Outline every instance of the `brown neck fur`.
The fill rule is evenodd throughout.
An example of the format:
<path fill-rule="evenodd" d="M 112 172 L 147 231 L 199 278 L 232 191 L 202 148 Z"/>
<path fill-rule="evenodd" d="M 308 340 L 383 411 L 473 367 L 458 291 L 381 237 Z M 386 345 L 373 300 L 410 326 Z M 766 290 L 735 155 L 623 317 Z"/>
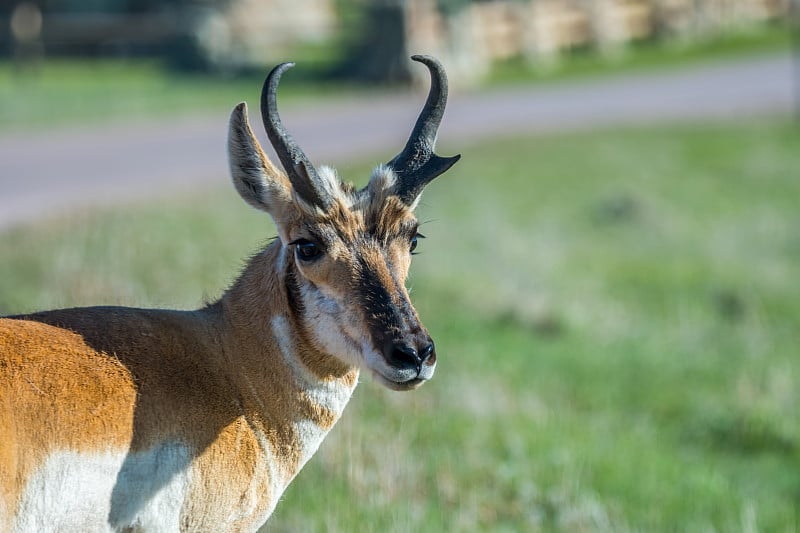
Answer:
<path fill-rule="evenodd" d="M 224 364 L 234 366 L 233 377 L 249 422 L 255 431 L 266 431 L 278 441 L 273 443 L 277 454 L 291 458 L 286 466 L 293 473 L 300 469 L 300 437 L 296 432 L 294 423 L 300 420 L 309 420 L 326 430 L 331 428 L 342 413 L 333 411 L 309 398 L 303 383 L 299 383 L 273 328 L 274 317 L 284 316 L 289 326 L 291 348 L 299 363 L 320 383 L 338 384 L 353 389 L 358 377 L 358 370 L 343 364 L 331 355 L 323 353 L 314 347 L 297 313 L 291 309 L 286 283 L 286 272 L 294 268 L 291 255 L 282 250 L 281 241 L 275 240 L 271 245 L 251 259 L 241 276 L 214 307 L 222 309 Z M 279 271 L 281 253 L 287 254 L 285 271 Z"/>

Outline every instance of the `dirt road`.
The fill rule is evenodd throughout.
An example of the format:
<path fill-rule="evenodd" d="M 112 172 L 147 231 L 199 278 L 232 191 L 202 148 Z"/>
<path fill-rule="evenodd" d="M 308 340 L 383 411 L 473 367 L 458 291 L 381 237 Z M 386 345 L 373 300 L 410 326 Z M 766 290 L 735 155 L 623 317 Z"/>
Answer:
<path fill-rule="evenodd" d="M 180 119 L 166 119 L 141 122 L 0 136 L 0 228 L 90 206 L 142 198 L 225 182 L 228 178 L 226 156 L 227 114 Z M 722 118 L 791 113 L 793 98 L 791 57 L 787 54 L 737 60 L 656 73 L 641 73 L 606 79 L 498 89 L 479 93 L 452 93 L 439 138 L 445 154 L 471 142 L 500 135 L 582 129 L 624 124 Z M 296 105 L 282 111 L 282 119 L 314 163 L 335 163 L 373 157 L 377 161 L 388 160 L 402 147 L 425 97 L 421 94 L 379 95 L 368 99 L 318 102 L 303 107 Z M 249 102 L 254 129 L 261 130 L 257 102 Z"/>

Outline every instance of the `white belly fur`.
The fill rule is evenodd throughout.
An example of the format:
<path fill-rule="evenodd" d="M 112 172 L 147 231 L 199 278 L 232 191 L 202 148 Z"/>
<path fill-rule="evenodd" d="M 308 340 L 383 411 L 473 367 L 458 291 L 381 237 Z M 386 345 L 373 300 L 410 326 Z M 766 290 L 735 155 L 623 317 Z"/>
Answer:
<path fill-rule="evenodd" d="M 186 446 L 176 443 L 167 443 L 146 451 L 128 454 L 122 451 L 88 453 L 61 451 L 52 454 L 31 476 L 22 495 L 12 531 L 16 533 L 61 532 L 115 532 L 130 528 L 137 530 L 167 532 L 178 531 L 180 526 L 180 511 L 187 495 L 190 480 L 189 469 L 192 455 Z"/>

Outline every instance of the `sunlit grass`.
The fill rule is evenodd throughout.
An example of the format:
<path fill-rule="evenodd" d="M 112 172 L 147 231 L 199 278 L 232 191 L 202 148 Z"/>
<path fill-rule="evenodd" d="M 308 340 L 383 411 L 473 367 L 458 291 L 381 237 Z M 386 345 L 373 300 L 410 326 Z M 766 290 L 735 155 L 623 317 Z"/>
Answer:
<path fill-rule="evenodd" d="M 396 531 L 796 531 L 800 522 L 800 282 L 800 128 L 780 119 L 500 140 L 474 147 L 458 147 L 465 159 L 427 189 L 419 210 L 425 236 L 409 282 L 416 306 L 436 340 L 440 359 L 435 380 L 407 395 L 386 391 L 365 378 L 341 422 L 285 495 L 266 531 Z M 192 307 L 217 296 L 236 274 L 241 260 L 275 231 L 264 217 L 248 208 L 227 188 L 22 228 L 0 235 L 0 312 L 101 303 Z M 365 167 L 341 174 L 364 176 Z"/>

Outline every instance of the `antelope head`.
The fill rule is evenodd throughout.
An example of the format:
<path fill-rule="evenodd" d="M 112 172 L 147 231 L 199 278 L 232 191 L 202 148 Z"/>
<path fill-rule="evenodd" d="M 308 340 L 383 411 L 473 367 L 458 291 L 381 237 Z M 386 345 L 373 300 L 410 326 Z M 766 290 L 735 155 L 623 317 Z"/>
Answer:
<path fill-rule="evenodd" d="M 246 103 L 239 104 L 231 116 L 229 135 L 229 157 L 233 181 L 240 195 L 250 204 L 270 214 L 278 229 L 281 249 L 277 267 L 283 274 L 290 311 L 304 336 L 320 354 L 369 371 L 383 384 L 395 390 L 412 390 L 433 376 L 436 362 L 435 345 L 411 303 L 405 285 L 412 254 L 420 237 L 414 211 L 424 187 L 454 164 L 461 156 L 441 157 L 434 153 L 435 140 L 447 100 L 447 79 L 441 63 L 429 56 L 412 56 L 430 70 L 431 86 L 428 97 L 405 148 L 387 164 L 377 166 L 367 185 L 360 190 L 340 180 L 333 169 L 326 167 L 315 168 L 282 124 L 277 110 L 276 93 L 280 78 L 294 63 L 278 64 L 267 77 L 262 91 L 261 112 L 268 137 L 286 172 L 282 172 L 266 156 L 248 124 Z"/>

